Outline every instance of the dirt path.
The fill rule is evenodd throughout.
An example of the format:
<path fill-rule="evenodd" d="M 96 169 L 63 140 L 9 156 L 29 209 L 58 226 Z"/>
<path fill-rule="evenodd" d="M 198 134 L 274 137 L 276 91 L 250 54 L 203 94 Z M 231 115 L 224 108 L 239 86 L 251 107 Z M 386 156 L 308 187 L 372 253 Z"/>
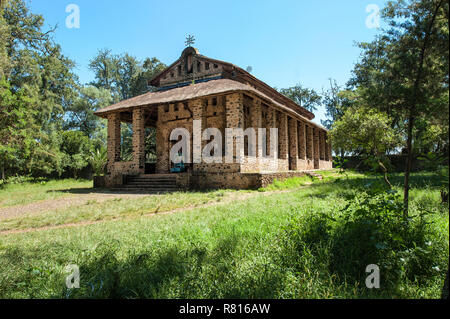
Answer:
<path fill-rule="evenodd" d="M 65 209 L 71 207 L 84 205 L 91 201 L 102 202 L 112 199 L 119 198 L 128 198 L 148 196 L 151 194 L 145 193 L 125 193 L 110 191 L 112 192 L 96 193 L 90 193 L 70 194 L 61 198 L 55 199 L 37 201 L 35 202 L 23 205 L 17 205 L 8 207 L 0 208 L 0 221 L 6 219 L 29 215 L 57 209 Z"/>
<path fill-rule="evenodd" d="M 117 218 L 93 221 L 89 221 L 74 223 L 69 223 L 60 225 L 39 227 L 33 228 L 0 231 L 0 235 L 5 235 L 31 232 L 67 228 L 74 227 L 78 227 L 97 224 L 108 222 L 132 220 L 143 217 L 152 217 L 158 215 L 163 215 L 170 214 L 202 208 L 225 205 L 235 201 L 242 201 L 253 197 L 292 192 L 304 188 L 308 187 L 313 183 L 309 183 L 306 185 L 293 189 L 260 193 L 259 192 L 240 194 L 233 194 L 225 198 L 219 202 L 212 202 L 195 206 L 195 205 L 179 208 L 172 210 L 159 213 L 157 208 L 154 212 L 138 216 L 122 218 Z M 142 194 L 127 194 L 124 196 L 134 196 L 138 195 L 143 196 L 149 196 Z"/>

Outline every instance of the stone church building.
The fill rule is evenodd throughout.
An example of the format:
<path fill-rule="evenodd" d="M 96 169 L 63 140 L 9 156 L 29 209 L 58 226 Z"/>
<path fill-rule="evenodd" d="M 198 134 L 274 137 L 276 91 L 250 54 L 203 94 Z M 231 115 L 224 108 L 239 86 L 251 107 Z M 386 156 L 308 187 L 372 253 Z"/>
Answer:
<path fill-rule="evenodd" d="M 95 112 L 97 116 L 107 119 L 108 131 L 107 143 L 108 151 L 107 173 L 105 179 L 106 187 L 133 188 L 152 188 L 158 192 L 168 189 L 209 188 L 255 188 L 264 186 L 276 179 L 304 175 L 305 171 L 319 169 L 330 169 L 332 165 L 331 146 L 327 139 L 327 129 L 311 121 L 315 115 L 292 101 L 246 71 L 230 63 L 209 58 L 202 55 L 193 47 L 187 47 L 182 53 L 180 58 L 150 81 L 149 85 L 153 86 L 157 90 L 109 106 Z M 175 173 L 173 169 L 174 165 L 170 159 L 170 150 L 176 141 L 169 140 L 172 130 L 176 128 L 186 128 L 192 135 L 194 119 L 201 121 L 202 130 L 210 127 L 219 129 L 225 140 L 225 128 L 259 128 L 278 128 L 278 144 L 273 157 L 249 156 L 247 150 L 243 150 L 243 161 L 234 163 L 186 163 L 183 171 Z M 121 123 L 130 123 L 132 127 L 132 160 L 124 162 L 121 158 Z M 147 127 L 156 128 L 156 163 L 152 164 L 146 163 L 145 136 Z M 202 141 L 205 146 L 209 141 Z"/>

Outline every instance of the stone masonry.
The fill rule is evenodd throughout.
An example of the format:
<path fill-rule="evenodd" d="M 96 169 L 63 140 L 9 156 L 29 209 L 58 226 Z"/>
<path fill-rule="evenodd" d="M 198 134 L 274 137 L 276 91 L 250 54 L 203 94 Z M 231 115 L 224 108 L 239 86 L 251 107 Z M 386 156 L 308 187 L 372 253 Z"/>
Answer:
<path fill-rule="evenodd" d="M 170 159 L 170 150 L 177 141 L 169 139 L 174 128 L 184 128 L 190 135 L 190 163 L 186 163 L 186 172 L 178 175 L 177 182 L 181 188 L 248 188 L 261 187 L 275 178 L 280 179 L 291 176 L 300 176 L 305 170 L 320 169 L 330 169 L 332 165 L 332 155 L 327 130 L 310 121 L 307 111 L 299 113 L 294 105 L 284 106 L 292 103 L 259 82 L 255 82 L 249 75 L 239 69 L 232 69 L 228 64 L 212 59 L 208 60 L 193 50 L 185 50 L 180 60 L 160 75 L 156 83 L 164 89 L 149 95 L 149 102 L 138 105 L 133 100 L 121 102 L 130 106 L 120 108 L 115 105 L 95 113 L 107 119 L 108 127 L 108 135 L 107 139 L 108 155 L 106 187 L 122 186 L 127 176 L 132 176 L 146 174 L 145 136 L 147 127 L 156 127 L 156 174 L 171 174 L 172 163 Z M 208 128 L 216 128 L 221 134 L 221 154 L 211 163 L 192 163 L 195 155 L 202 154 L 206 145 L 211 142 L 213 137 L 202 138 L 203 131 Z M 121 123 L 131 123 L 133 133 L 132 140 L 133 151 L 131 161 L 121 160 Z M 258 90 L 251 92 L 247 89 L 228 91 L 222 89 L 216 91 L 213 83 L 222 83 L 220 79 L 228 77 L 237 83 L 253 83 Z M 237 135 L 227 140 L 227 128 L 240 128 L 244 134 L 245 148 L 239 149 L 236 145 Z M 273 140 L 278 142 L 274 150 L 270 150 L 270 128 L 278 128 L 278 136 Z M 266 148 L 263 152 L 259 146 L 263 145 L 258 127 L 266 129 Z M 152 104 L 151 99 L 169 95 L 174 97 L 161 102 Z M 250 154 L 249 144 L 253 137 L 256 142 L 256 154 Z M 234 163 L 225 163 L 226 149 L 230 150 Z M 247 128 L 254 128 L 256 136 L 247 135 Z M 200 87 L 208 87 L 209 91 L 205 93 L 199 93 Z M 199 121 L 201 128 L 194 126 L 194 120 Z M 199 142 L 197 148 L 193 149 L 195 142 Z M 201 83 L 197 84 L 195 79 L 201 79 Z M 178 96 L 175 92 L 186 92 Z M 241 163 L 236 160 L 242 158 Z"/>

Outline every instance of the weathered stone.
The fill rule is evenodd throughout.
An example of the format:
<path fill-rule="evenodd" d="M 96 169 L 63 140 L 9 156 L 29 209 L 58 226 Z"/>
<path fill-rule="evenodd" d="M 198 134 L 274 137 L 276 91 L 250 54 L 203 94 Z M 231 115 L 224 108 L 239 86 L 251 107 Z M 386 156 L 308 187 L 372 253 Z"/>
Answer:
<path fill-rule="evenodd" d="M 237 74 L 234 66 L 205 59 L 193 48 L 187 48 L 177 62 L 151 82 L 167 92 L 180 85 L 185 88 L 191 98 L 182 95 L 149 105 L 144 103 L 136 104 L 131 100 L 126 100 L 127 110 L 110 106 L 102 113 L 95 113 L 108 119 L 108 154 L 107 173 L 104 178 L 106 187 L 120 186 L 127 180 L 126 176 L 144 174 L 146 165 L 145 142 L 146 127 L 156 127 L 156 151 L 157 161 L 152 171 L 158 174 L 170 174 L 173 164 L 170 159 L 170 150 L 177 141 L 170 141 L 170 135 L 175 128 L 184 128 L 190 135 L 190 152 L 189 163 L 185 163 L 186 173 L 177 174 L 177 183 L 181 189 L 226 187 L 237 188 L 255 188 L 265 186 L 276 178 L 281 179 L 293 176 L 302 176 L 304 170 L 332 168 L 331 146 L 327 139 L 327 130 L 310 121 L 315 115 L 280 96 L 279 93 L 248 77 Z M 217 128 L 221 134 L 222 154 L 222 161 L 210 163 L 201 162 L 197 163 L 195 156 L 201 155 L 204 148 L 212 140 L 202 140 L 202 132 L 208 128 Z M 225 91 L 219 90 L 211 94 L 195 94 L 197 86 L 196 81 L 213 81 L 218 78 L 232 79 L 252 85 L 256 91 L 250 89 Z M 249 149 L 250 136 L 244 136 L 244 149 L 236 148 L 236 136 L 231 140 L 226 140 L 226 128 L 245 129 L 255 128 L 256 154 L 250 154 Z M 132 123 L 133 134 L 132 138 L 133 154 L 132 160 L 126 162 L 121 159 L 121 122 Z M 225 158 L 227 146 L 232 150 L 233 163 L 226 163 Z M 266 129 L 266 148 L 262 150 L 261 132 L 257 128 Z M 278 135 L 276 139 L 270 136 L 270 128 L 278 128 Z M 274 150 L 270 149 L 271 139 L 277 140 L 278 144 Z M 200 125 L 194 133 L 194 120 L 199 121 Z M 155 92 L 150 96 L 161 96 Z"/>

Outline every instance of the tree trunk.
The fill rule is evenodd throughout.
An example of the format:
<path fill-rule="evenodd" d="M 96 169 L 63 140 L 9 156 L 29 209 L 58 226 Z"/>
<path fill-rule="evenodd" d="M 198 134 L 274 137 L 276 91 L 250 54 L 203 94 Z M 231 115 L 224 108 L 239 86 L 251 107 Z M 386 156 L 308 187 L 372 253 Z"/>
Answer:
<path fill-rule="evenodd" d="M 0 168 L 1 172 L 1 179 L 4 180 L 6 179 L 5 172 L 5 170 L 4 163 L 1 164 L 1 170 Z"/>
<path fill-rule="evenodd" d="M 430 36 L 433 30 L 434 23 L 438 14 L 439 10 L 445 1 L 446 0 L 441 0 L 436 6 L 432 14 L 431 20 L 426 31 L 425 32 L 423 44 L 421 49 L 417 73 L 417 76 L 415 80 L 412 94 L 412 98 L 409 111 L 408 125 L 407 144 L 407 158 L 405 171 L 404 194 L 404 210 L 403 214 L 406 219 L 408 217 L 409 201 L 409 180 L 412 163 L 413 159 L 412 148 L 413 130 L 416 113 L 416 109 L 418 101 L 418 95 L 421 83 L 424 63 L 425 63 L 426 50 L 427 50 L 429 43 Z"/>
<path fill-rule="evenodd" d="M 414 117 L 410 115 L 408 122 L 407 146 L 407 157 L 405 170 L 404 191 L 404 208 L 403 215 L 405 219 L 408 217 L 409 203 L 409 184 L 410 174 L 412 166 L 413 157 L 412 148 L 412 131 L 414 123 Z"/>

